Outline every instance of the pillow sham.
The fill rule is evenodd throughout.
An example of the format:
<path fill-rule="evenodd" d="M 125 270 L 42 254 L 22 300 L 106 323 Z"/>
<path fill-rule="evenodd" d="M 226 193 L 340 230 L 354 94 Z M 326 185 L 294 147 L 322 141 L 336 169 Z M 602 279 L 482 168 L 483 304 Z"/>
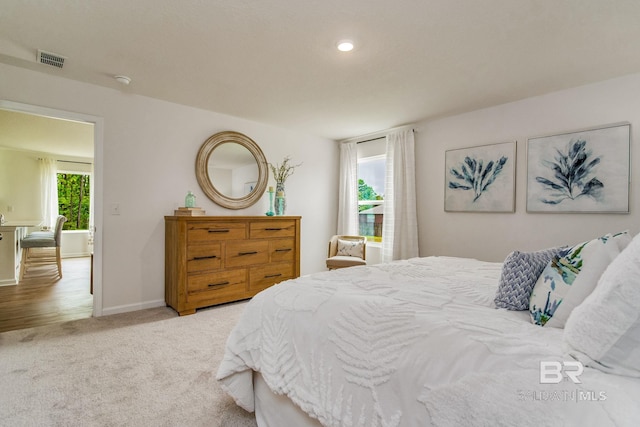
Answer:
<path fill-rule="evenodd" d="M 527 310 L 529 307 L 529 302 L 532 290 L 538 278 L 550 260 L 559 253 L 562 248 L 558 247 L 532 252 L 525 252 L 515 251 L 510 253 L 504 261 L 497 291 L 494 300 L 496 307 L 514 311 L 519 310 Z"/>
<path fill-rule="evenodd" d="M 626 230 L 621 232 L 612 234 L 611 236 L 615 241 L 617 245 L 620 252 L 622 252 L 628 245 L 632 240 L 632 238 L 630 234 L 629 235 L 629 230 Z"/>
<path fill-rule="evenodd" d="M 349 240 L 338 239 L 337 246 L 337 256 L 351 256 L 356 257 L 363 258 L 363 245 L 361 241 L 357 241 Z"/>
<path fill-rule="evenodd" d="M 572 310 L 581 303 L 593 290 L 603 272 L 610 263 L 620 252 L 616 241 L 611 234 L 610 234 L 563 249 L 548 263 L 538 278 L 531 294 L 529 309 L 532 322 L 536 325 L 563 328 Z"/>
<path fill-rule="evenodd" d="M 589 366 L 608 373 L 640 377 L 640 234 L 638 234 L 616 259 L 610 264 L 602 275 L 595 290 L 582 304 L 574 309 L 566 323 L 563 339 L 569 355 Z"/>

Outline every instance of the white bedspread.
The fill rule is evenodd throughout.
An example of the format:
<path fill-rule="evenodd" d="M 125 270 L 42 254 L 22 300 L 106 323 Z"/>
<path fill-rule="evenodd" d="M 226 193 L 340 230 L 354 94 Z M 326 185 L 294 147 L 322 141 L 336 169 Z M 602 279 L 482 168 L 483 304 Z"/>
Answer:
<path fill-rule="evenodd" d="M 255 296 L 231 334 L 217 376 L 224 389 L 246 410 L 254 411 L 251 370 L 259 371 L 273 392 L 287 396 L 304 411 L 327 426 L 528 425 L 638 425 L 640 421 L 640 381 L 587 369 L 580 377 L 581 385 L 567 380 L 559 384 L 540 384 L 540 362 L 572 360 L 563 355 L 562 329 L 543 328 L 530 323 L 527 312 L 512 312 L 494 308 L 492 302 L 500 274 L 501 264 L 459 258 L 429 257 L 365 267 L 357 267 L 314 274 L 278 284 Z"/>

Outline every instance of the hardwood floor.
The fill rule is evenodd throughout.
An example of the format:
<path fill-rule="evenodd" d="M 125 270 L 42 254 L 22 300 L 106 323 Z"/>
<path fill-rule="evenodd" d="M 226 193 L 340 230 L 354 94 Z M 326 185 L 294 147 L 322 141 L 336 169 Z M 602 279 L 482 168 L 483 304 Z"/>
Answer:
<path fill-rule="evenodd" d="M 56 265 L 45 265 L 30 268 L 23 281 L 18 285 L 0 287 L 0 332 L 8 331 L 90 317 L 92 316 L 93 298 L 90 292 L 90 275 L 91 261 L 89 257 L 71 258 L 62 260 L 63 278 L 56 281 Z"/>

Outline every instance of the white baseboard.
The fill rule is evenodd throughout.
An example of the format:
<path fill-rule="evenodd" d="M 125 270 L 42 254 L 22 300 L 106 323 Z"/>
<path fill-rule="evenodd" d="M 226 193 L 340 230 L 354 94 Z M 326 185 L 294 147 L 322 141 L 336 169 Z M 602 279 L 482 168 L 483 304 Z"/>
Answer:
<path fill-rule="evenodd" d="M 61 258 L 64 259 L 71 258 L 90 257 L 92 253 L 88 252 L 83 252 L 81 253 L 71 253 L 61 254 Z"/>
<path fill-rule="evenodd" d="M 0 286 L 13 286 L 17 285 L 17 281 L 14 279 L 2 279 L 4 280 L 0 280 Z"/>
<path fill-rule="evenodd" d="M 159 307 L 166 306 L 165 300 L 154 300 L 156 301 L 151 301 L 140 303 L 124 305 L 113 307 L 103 308 L 102 312 L 102 316 L 124 313 L 140 310 Z"/>

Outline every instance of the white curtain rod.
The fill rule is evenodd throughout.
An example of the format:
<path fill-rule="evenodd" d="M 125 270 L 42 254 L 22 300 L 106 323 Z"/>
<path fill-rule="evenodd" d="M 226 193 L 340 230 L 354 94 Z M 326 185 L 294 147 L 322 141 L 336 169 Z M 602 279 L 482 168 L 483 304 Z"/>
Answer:
<path fill-rule="evenodd" d="M 380 136 L 380 137 L 368 139 L 366 140 L 356 142 L 356 144 L 359 144 L 369 142 L 375 141 L 379 140 L 384 139 L 387 137 L 385 136 Z"/>
<path fill-rule="evenodd" d="M 416 131 L 413 124 L 389 129 L 383 131 L 375 132 L 363 135 L 356 137 L 354 137 L 339 141 L 340 143 L 355 142 L 357 143 L 368 142 L 380 139 L 385 138 L 387 134 L 396 131 L 411 129 L 414 133 Z"/>
<path fill-rule="evenodd" d="M 80 164 L 92 165 L 92 163 L 86 162 L 73 161 L 65 160 L 57 160 L 57 162 L 71 163 Z"/>
<path fill-rule="evenodd" d="M 81 164 L 92 165 L 92 163 L 88 162 L 71 161 L 67 160 L 57 160 L 56 158 L 56 162 L 73 163 L 77 164 Z M 44 158 L 40 158 L 39 156 L 38 160 L 44 160 Z"/>

